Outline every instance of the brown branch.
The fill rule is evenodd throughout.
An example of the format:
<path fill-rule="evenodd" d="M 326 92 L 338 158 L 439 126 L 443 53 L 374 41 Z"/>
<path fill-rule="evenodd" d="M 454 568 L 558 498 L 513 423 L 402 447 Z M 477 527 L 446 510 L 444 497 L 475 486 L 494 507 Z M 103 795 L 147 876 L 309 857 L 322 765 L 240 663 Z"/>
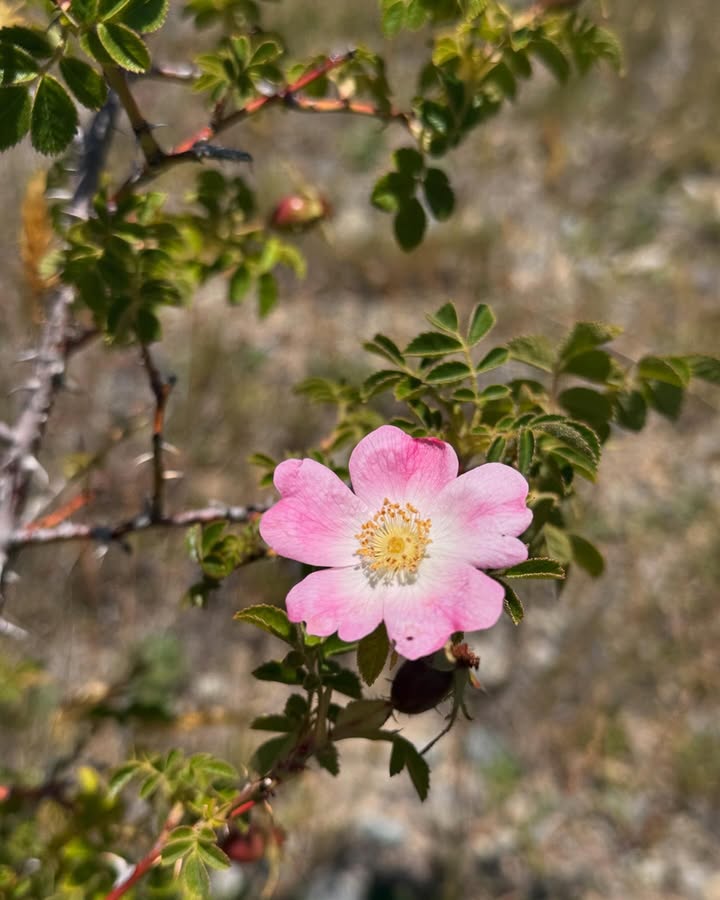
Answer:
<path fill-rule="evenodd" d="M 131 874 L 106 895 L 105 900 L 118 900 L 151 869 L 159 859 L 172 831 L 182 821 L 184 810 L 181 804 L 175 804 L 171 810 L 164 824 L 161 832 L 150 851 L 135 865 Z M 227 816 L 228 820 L 236 817 L 247 811 L 270 795 L 277 784 L 277 780 L 271 777 L 264 777 L 249 783 L 234 800 Z"/>
<path fill-rule="evenodd" d="M 165 475 L 163 460 L 163 435 L 166 405 L 175 381 L 173 377 L 165 378 L 161 375 L 151 355 L 149 348 L 146 344 L 141 344 L 141 356 L 155 400 L 155 411 L 153 419 L 152 442 L 153 464 L 153 488 L 150 509 L 151 520 L 163 520 Z"/>
<path fill-rule="evenodd" d="M 89 540 L 104 544 L 122 541 L 127 535 L 152 529 L 167 528 L 186 528 L 196 524 L 208 524 L 215 521 L 226 520 L 232 523 L 247 523 L 268 508 L 263 505 L 221 507 L 217 506 L 187 510 L 153 519 L 151 515 L 146 512 L 112 525 L 89 524 L 64 522 L 50 528 L 23 527 L 14 531 L 9 540 L 9 547 L 14 550 L 29 546 L 83 540 Z"/>
<path fill-rule="evenodd" d="M 134 134 L 139 144 L 145 158 L 146 166 L 152 167 L 161 163 L 165 156 L 164 152 L 156 141 L 150 124 L 141 112 L 137 103 L 129 87 L 125 73 L 116 66 L 107 65 L 102 68 L 108 85 L 116 94 L 130 122 Z"/>

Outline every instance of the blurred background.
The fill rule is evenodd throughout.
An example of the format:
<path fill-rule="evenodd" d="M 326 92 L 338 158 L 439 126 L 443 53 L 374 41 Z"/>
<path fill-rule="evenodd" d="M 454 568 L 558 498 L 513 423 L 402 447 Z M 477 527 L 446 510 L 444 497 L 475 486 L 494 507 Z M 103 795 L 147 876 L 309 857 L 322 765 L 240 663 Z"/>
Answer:
<path fill-rule="evenodd" d="M 271 110 L 223 137 L 255 157 L 247 174 L 266 213 L 283 196 L 307 185 L 323 192 L 335 211 L 328 225 L 299 239 L 309 264 L 305 281 L 286 277 L 278 309 L 261 322 L 252 303 L 229 309 L 223 283 L 204 290 L 189 310 L 167 310 L 157 359 L 179 378 L 168 410 L 167 439 L 179 449 L 169 464 L 183 474 L 167 489 L 170 507 L 272 500 L 246 459 L 251 452 L 298 453 L 321 440 L 331 423 L 326 410 L 292 394 L 293 385 L 310 374 L 360 378 L 373 366 L 360 344 L 380 329 L 401 344 L 423 328 L 423 316 L 451 298 L 465 313 L 479 300 L 493 305 L 500 339 L 535 331 L 555 336 L 579 319 L 598 319 L 624 326 L 618 349 L 631 359 L 646 353 L 718 353 L 720 343 L 720 130 L 718 119 L 720 20 L 714 0 L 605 0 L 608 22 L 625 45 L 626 74 L 598 70 L 561 88 L 541 71 L 515 102 L 446 161 L 459 203 L 450 222 L 434 227 L 418 253 L 405 255 L 392 240 L 390 219 L 368 206 L 371 186 L 405 135 L 374 122 Z M 480 654 L 484 689 L 471 698 L 473 721 L 461 724 L 432 750 L 432 793 L 421 807 L 408 781 L 387 778 L 386 748 L 346 745 L 340 778 L 310 771 L 276 798 L 273 809 L 286 834 L 279 863 L 238 867 L 217 883 L 217 897 L 257 896 L 264 889 L 285 900 L 660 898 L 720 899 L 717 835 L 720 824 L 720 705 L 717 688 L 720 581 L 720 398 L 708 385 L 695 385 L 677 424 L 654 419 L 640 435 L 617 434 L 607 447 L 597 488 L 585 485 L 579 501 L 586 535 L 601 546 L 608 568 L 597 582 L 575 571 L 560 596 L 550 584 L 525 593 L 527 617 L 517 629 L 507 621 L 471 642 Z M 0 766 L 40 778 L 65 753 L 102 769 L 145 747 L 205 750 L 241 764 L 260 741 L 246 726 L 256 715 L 281 707 L 284 688 L 251 683 L 248 671 L 280 649 L 230 618 L 249 602 L 279 602 L 297 574 L 291 565 L 260 561 L 236 573 L 202 610 L 181 603 L 196 574 L 179 533 L 132 537 L 133 553 L 76 544 L 25 550 L 5 613 L 31 634 L 22 644 L 0 636 Z M 139 510 L 152 473 L 136 459 L 149 450 L 152 401 L 137 355 L 95 345 L 76 357 L 48 430 L 43 457 L 51 491 L 91 455 L 103 458 L 91 479 L 98 496 L 77 520 L 114 520 Z M 24 143 L 1 161 L 0 202 L 10 214 L 0 234 L 0 419 L 12 418 L 27 364 L 17 360 L 34 344 L 40 312 L 22 263 L 19 211 L 30 179 L 48 164 Z M 387 54 L 392 84 L 413 62 L 417 38 L 383 41 L 374 4 L 289 3 L 268 5 L 268 21 L 294 37 L 291 54 L 327 53 L 362 42 Z M 203 107 L 181 88 L 141 82 L 136 93 L 166 146 L 204 123 Z M 175 62 L 198 50 L 192 27 L 175 16 L 154 52 Z M 412 740 L 426 741 L 443 727 L 442 711 L 400 723 Z M 121 124 L 110 165 L 120 176 L 134 155 L 129 126 Z M 88 723 L 82 712 L 102 697 L 128 714 Z M 176 191 L 191 187 L 191 171 L 175 170 L 157 188 Z"/>

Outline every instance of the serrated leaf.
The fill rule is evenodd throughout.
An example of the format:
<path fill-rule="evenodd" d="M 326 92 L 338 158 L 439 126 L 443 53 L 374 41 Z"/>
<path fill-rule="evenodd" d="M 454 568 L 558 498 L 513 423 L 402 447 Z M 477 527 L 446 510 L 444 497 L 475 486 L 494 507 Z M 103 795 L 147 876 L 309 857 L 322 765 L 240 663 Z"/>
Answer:
<path fill-rule="evenodd" d="M 445 221 L 451 216 L 455 206 L 455 196 L 446 173 L 436 168 L 428 168 L 423 184 L 424 193 L 427 204 L 434 217 L 439 221 Z"/>
<path fill-rule="evenodd" d="M 212 779 L 216 779 L 237 780 L 238 776 L 237 769 L 229 763 L 225 761 L 206 753 L 199 753 L 190 758 L 190 770 L 195 773 L 201 773 L 205 776 Z"/>
<path fill-rule="evenodd" d="M 5 150 L 15 145 L 26 135 L 30 128 L 31 114 L 31 101 L 29 89 L 19 86 L 0 88 L 1 93 L 0 112 L 0 151 Z"/>
<path fill-rule="evenodd" d="M 107 86 L 105 81 L 94 68 L 85 62 L 74 57 L 64 56 L 60 61 L 60 70 L 66 83 L 79 103 L 87 108 L 96 110 L 101 108 L 107 99 Z"/>
<path fill-rule="evenodd" d="M 293 643 L 295 631 L 294 626 L 290 623 L 285 611 L 272 605 L 260 604 L 244 608 L 234 615 L 234 620 L 247 622 L 260 628 L 288 643 Z"/>
<path fill-rule="evenodd" d="M 569 360 L 575 356 L 585 353 L 613 340 L 624 332 L 621 327 L 599 322 L 577 322 L 561 346 L 559 353 L 559 358 L 561 362 Z"/>
<path fill-rule="evenodd" d="M 561 580 L 565 578 L 565 571 L 558 561 L 548 558 L 536 557 L 518 564 L 506 570 L 503 574 L 503 578 L 507 578 L 526 579 L 530 578 L 547 579 L 554 579 Z"/>
<path fill-rule="evenodd" d="M 374 699 L 376 700 L 358 699 L 347 704 L 338 714 L 332 733 L 333 740 L 339 740 L 364 736 L 368 733 L 376 731 L 386 722 L 392 712 L 392 704 L 387 700 Z"/>
<path fill-rule="evenodd" d="M 371 686 L 377 679 L 383 669 L 390 650 L 390 646 L 385 625 L 383 621 L 373 632 L 360 640 L 357 652 L 357 663 L 361 678 L 366 685 Z"/>
<path fill-rule="evenodd" d="M 504 610 L 514 624 L 518 626 L 524 617 L 524 609 L 522 603 L 515 592 L 510 586 L 503 584 L 505 592 L 504 601 Z"/>
<path fill-rule="evenodd" d="M 210 896 L 210 882 L 207 870 L 197 853 L 192 853 L 184 861 L 180 876 L 181 881 L 186 891 L 190 893 L 194 898 L 205 900 Z"/>
<path fill-rule="evenodd" d="M 169 8 L 169 0 L 130 0 L 121 17 L 123 23 L 138 33 L 148 33 L 156 31 L 164 24 Z"/>
<path fill-rule="evenodd" d="M 404 377 L 403 373 L 393 370 L 381 370 L 369 376 L 363 383 L 363 390 L 370 398 L 395 384 Z"/>
<path fill-rule="evenodd" d="M 693 376 L 714 384 L 720 384 L 720 359 L 706 355 L 691 355 L 685 357 L 685 361 L 689 366 Z"/>
<path fill-rule="evenodd" d="M 466 363 L 459 361 L 451 361 L 442 363 L 425 373 L 424 380 L 429 384 L 443 384 L 456 382 L 474 375 L 473 371 Z"/>
<path fill-rule="evenodd" d="M 278 661 L 268 661 L 255 669 L 251 673 L 257 680 L 270 681 L 291 685 L 298 685 L 302 683 L 304 679 L 304 671 L 295 666 L 291 666 Z"/>
<path fill-rule="evenodd" d="M 429 791 L 430 775 L 429 765 L 412 743 L 401 737 L 394 737 L 393 742 L 393 749 L 391 753 L 390 770 L 391 776 L 406 768 L 416 791 L 421 801 L 425 800 Z"/>
<path fill-rule="evenodd" d="M 612 415 L 612 407 L 608 397 L 592 389 L 580 387 L 574 387 L 561 392 L 558 398 L 559 402 L 570 414 L 574 418 L 586 422 L 599 431 L 601 426 L 606 425 Z"/>
<path fill-rule="evenodd" d="M 5 87 L 24 84 L 33 81 L 38 77 L 39 67 L 32 55 L 21 48 L 8 43 L 0 42 L 0 86 Z M 1 93 L 0 98 L 5 96 Z"/>
<path fill-rule="evenodd" d="M 593 577 L 599 577 L 603 573 L 605 566 L 605 562 L 603 557 L 599 550 L 589 541 L 577 534 L 570 534 L 569 537 L 571 543 L 573 560 Z"/>
<path fill-rule="evenodd" d="M 559 422 L 533 423 L 533 427 L 557 438 L 584 456 L 590 464 L 596 465 L 600 457 L 599 441 L 592 431 L 587 436 L 567 421 Z M 592 443 L 587 439 L 592 434 Z"/>
<path fill-rule="evenodd" d="M 323 674 L 323 682 L 341 693 L 354 699 L 360 699 L 362 696 L 362 689 L 360 681 L 356 673 L 348 669 L 338 667 L 336 671 L 333 671 Z"/>
<path fill-rule="evenodd" d="M 52 56 L 53 48 L 44 31 L 36 28 L 18 25 L 0 27 L 0 42 L 20 47 L 36 58 L 46 58 Z"/>
<path fill-rule="evenodd" d="M 492 328 L 495 322 L 495 317 L 490 307 L 485 304 L 477 304 L 471 315 L 467 335 L 468 345 L 472 347 L 478 343 Z"/>
<path fill-rule="evenodd" d="M 251 762 L 253 768 L 261 774 L 271 771 L 274 766 L 290 752 L 293 748 L 297 739 L 296 734 L 289 734 L 272 738 L 261 745 L 255 750 Z"/>
<path fill-rule="evenodd" d="M 605 350 L 592 350 L 574 356 L 562 364 L 559 371 L 566 374 L 576 375 L 587 380 L 603 384 L 607 384 L 611 376 L 617 373 L 618 369 L 612 358 Z"/>
<path fill-rule="evenodd" d="M 421 243 L 427 226 L 427 218 L 423 207 L 416 198 L 411 198 L 402 202 L 395 216 L 393 226 L 396 239 L 399 245 L 404 251 L 409 252 Z"/>
<path fill-rule="evenodd" d="M 427 357 L 440 356 L 463 350 L 463 344 L 458 338 L 443 332 L 423 332 L 412 340 L 404 350 L 404 354 L 410 356 L 420 356 Z"/>
<path fill-rule="evenodd" d="M 382 334 L 378 333 L 374 337 L 372 341 L 363 343 L 363 347 L 368 351 L 380 355 L 392 362 L 400 366 L 404 365 L 404 359 L 399 349 L 392 340 Z"/>
<path fill-rule="evenodd" d="M 195 834 L 191 828 L 183 829 L 184 830 L 190 831 L 190 835 L 176 838 L 173 837 L 174 831 L 166 844 L 161 851 L 161 865 L 171 865 L 194 850 L 197 845 L 197 839 Z"/>
<path fill-rule="evenodd" d="M 521 430 L 518 442 L 518 468 L 523 475 L 527 475 L 532 464 L 535 444 L 533 432 L 528 427 Z"/>
<path fill-rule="evenodd" d="M 441 307 L 438 311 L 433 314 L 428 314 L 426 317 L 430 323 L 447 332 L 457 335 L 459 334 L 458 327 L 458 316 L 456 308 L 452 302 L 448 302 Z"/>
<path fill-rule="evenodd" d="M 507 441 L 503 436 L 498 436 L 493 441 L 486 453 L 486 462 L 499 462 L 503 457 L 505 452 Z"/>
<path fill-rule="evenodd" d="M 197 845 L 197 852 L 199 857 L 204 864 L 216 870 L 221 870 L 229 868 L 231 864 L 229 857 L 214 843 L 210 843 L 201 841 Z"/>
<path fill-rule="evenodd" d="M 497 347 L 488 352 L 478 364 L 475 370 L 478 375 L 496 368 L 506 363 L 510 356 L 509 351 L 503 347 Z"/>
<path fill-rule="evenodd" d="M 550 340 L 543 335 L 531 335 L 515 338 L 508 342 L 510 357 L 547 372 L 553 372 L 556 358 L 556 353 Z"/>
<path fill-rule="evenodd" d="M 150 55 L 147 47 L 138 34 L 124 25 L 114 22 L 100 23 L 97 27 L 97 35 L 103 47 L 110 57 L 121 67 L 132 72 L 145 72 L 150 66 Z"/>
<path fill-rule="evenodd" d="M 538 57 L 549 70 L 560 82 L 564 83 L 568 78 L 570 74 L 570 65 L 565 55 L 555 43 L 544 37 L 537 37 L 532 40 L 528 47 L 531 53 Z"/>
<path fill-rule="evenodd" d="M 136 775 L 141 764 L 137 761 L 132 761 L 122 766 L 114 772 L 109 782 L 108 790 L 110 797 L 115 797 L 132 778 Z"/>
<path fill-rule="evenodd" d="M 41 80 L 34 98 L 31 117 L 31 140 L 34 148 L 43 154 L 54 155 L 65 149 L 72 140 L 77 129 L 78 117 L 76 107 L 65 90 L 55 78 L 46 74 Z"/>

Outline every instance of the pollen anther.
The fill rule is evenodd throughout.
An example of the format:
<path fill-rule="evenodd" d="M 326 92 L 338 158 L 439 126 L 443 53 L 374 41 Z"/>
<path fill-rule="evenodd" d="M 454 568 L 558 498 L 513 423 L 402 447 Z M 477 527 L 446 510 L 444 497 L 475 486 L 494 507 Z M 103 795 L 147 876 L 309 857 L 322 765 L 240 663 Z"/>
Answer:
<path fill-rule="evenodd" d="M 417 509 L 411 503 L 399 504 L 385 498 L 382 506 L 369 521 L 364 523 L 356 537 L 360 544 L 357 554 L 370 575 L 388 582 L 397 577 L 400 581 L 412 580 L 426 552 L 430 539 L 431 520 L 421 518 Z"/>

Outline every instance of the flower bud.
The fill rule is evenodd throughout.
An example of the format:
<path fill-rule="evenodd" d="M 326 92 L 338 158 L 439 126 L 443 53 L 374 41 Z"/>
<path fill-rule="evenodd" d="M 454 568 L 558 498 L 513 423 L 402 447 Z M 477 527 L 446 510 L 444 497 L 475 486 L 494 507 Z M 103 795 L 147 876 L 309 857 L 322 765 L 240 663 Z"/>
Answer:
<path fill-rule="evenodd" d="M 452 669 L 440 671 L 429 664 L 430 657 L 413 660 L 406 660 L 400 667 L 394 677 L 391 690 L 391 701 L 394 708 L 401 713 L 416 714 L 432 709 L 445 699 L 452 689 L 454 674 Z"/>
<path fill-rule="evenodd" d="M 276 206 L 270 216 L 269 223 L 270 227 L 280 231 L 306 231 L 330 216 L 331 208 L 326 199 L 318 194 L 294 194 L 283 197 Z"/>

